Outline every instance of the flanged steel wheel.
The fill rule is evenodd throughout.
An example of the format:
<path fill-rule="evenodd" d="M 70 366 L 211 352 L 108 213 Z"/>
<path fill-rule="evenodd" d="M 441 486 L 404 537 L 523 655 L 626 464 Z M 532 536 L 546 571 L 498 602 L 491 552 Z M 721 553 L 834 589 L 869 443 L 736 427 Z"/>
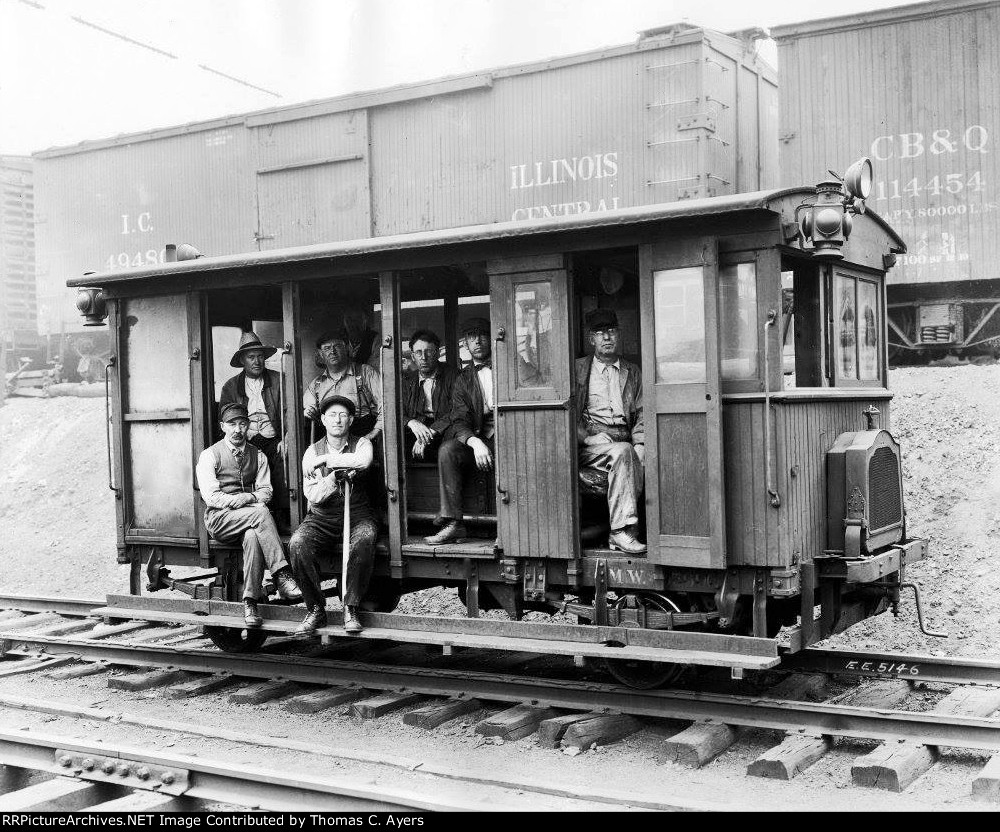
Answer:
<path fill-rule="evenodd" d="M 254 652 L 260 649 L 268 638 L 268 632 L 258 629 L 245 629 L 211 626 L 204 627 L 204 634 L 220 649 L 229 653 L 247 653 Z"/>
<path fill-rule="evenodd" d="M 634 689 L 647 690 L 664 686 L 675 682 L 684 670 L 684 665 L 668 662 L 657 662 L 627 659 L 604 659 L 605 669 L 619 682 Z M 614 606 L 618 610 L 637 607 L 664 612 L 682 612 L 676 603 L 669 598 L 658 593 L 625 594 L 617 600 Z"/>

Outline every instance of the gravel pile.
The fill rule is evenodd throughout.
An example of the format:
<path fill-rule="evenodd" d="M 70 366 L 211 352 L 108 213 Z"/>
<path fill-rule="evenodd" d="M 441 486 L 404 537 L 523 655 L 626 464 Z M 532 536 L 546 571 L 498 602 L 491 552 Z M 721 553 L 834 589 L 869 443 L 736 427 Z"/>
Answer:
<path fill-rule="evenodd" d="M 902 369 L 891 372 L 893 432 L 902 445 L 909 534 L 930 539 L 930 557 L 910 570 L 906 577 L 921 586 L 930 627 L 950 632 L 947 639 L 930 639 L 919 634 L 912 595 L 904 595 L 899 620 L 885 614 L 831 640 L 831 644 L 866 649 L 908 649 L 946 654 L 995 655 L 1000 612 L 1000 457 L 995 450 L 1000 446 L 1000 365 Z M 99 399 L 11 399 L 0 412 L 0 591 L 94 597 L 127 590 L 127 572 L 115 562 L 114 496 L 107 488 L 103 402 Z M 432 615 L 462 615 L 465 608 L 454 589 L 433 589 L 405 596 L 399 611 Z"/>

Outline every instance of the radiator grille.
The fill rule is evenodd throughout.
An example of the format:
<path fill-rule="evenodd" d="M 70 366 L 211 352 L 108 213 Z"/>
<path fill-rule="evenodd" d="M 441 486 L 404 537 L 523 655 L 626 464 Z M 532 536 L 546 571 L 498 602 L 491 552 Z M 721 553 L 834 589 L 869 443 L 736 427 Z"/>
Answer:
<path fill-rule="evenodd" d="M 902 522 L 901 490 L 899 461 L 893 450 L 884 446 L 877 449 L 870 459 L 868 476 L 869 494 L 869 535 Z"/>

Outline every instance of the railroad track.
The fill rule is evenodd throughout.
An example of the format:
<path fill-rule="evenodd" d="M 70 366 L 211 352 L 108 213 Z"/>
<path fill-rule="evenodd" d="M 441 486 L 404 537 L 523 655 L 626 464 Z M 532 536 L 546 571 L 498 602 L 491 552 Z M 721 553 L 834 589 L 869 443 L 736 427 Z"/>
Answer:
<path fill-rule="evenodd" d="M 693 724 L 664 742 L 666 759 L 688 766 L 703 766 L 735 743 L 746 728 L 786 731 L 784 739 L 748 766 L 748 774 L 790 779 L 827 753 L 839 739 L 883 742 L 851 767 L 854 783 L 902 790 L 935 764 L 941 746 L 996 754 L 976 779 L 971 790 L 978 799 L 1000 801 L 1000 720 L 990 718 L 1000 703 L 1000 663 L 920 656 L 859 656 L 841 651 L 804 650 L 790 665 L 796 672 L 763 693 L 709 692 L 694 690 L 637 691 L 595 680 L 579 668 L 562 669 L 563 677 L 517 673 L 521 655 L 497 671 L 475 650 L 431 658 L 427 649 L 348 640 L 323 648 L 288 639 L 274 642 L 269 649 L 307 649 L 306 655 L 263 654 L 234 655 L 207 648 L 197 628 L 137 622 L 110 625 L 82 617 L 87 600 L 19 599 L 0 596 L 0 637 L 6 661 L 0 664 L 0 674 L 47 672 L 69 676 L 105 672 L 114 667 L 131 668 L 131 675 L 110 677 L 109 685 L 134 690 L 160 688 L 165 696 L 178 698 L 230 691 L 234 701 L 281 700 L 288 709 L 316 710 L 348 704 L 355 716 L 377 716 L 410 708 L 403 720 L 430 728 L 459 716 L 493 710 L 475 728 L 482 736 L 513 740 L 538 731 L 539 744 L 579 751 L 623 738 L 642 729 L 641 717 L 689 721 Z M 960 685 L 923 710 L 899 709 L 918 681 Z M 875 686 L 849 689 L 833 697 L 825 687 L 829 677 L 819 671 L 879 678 Z"/>

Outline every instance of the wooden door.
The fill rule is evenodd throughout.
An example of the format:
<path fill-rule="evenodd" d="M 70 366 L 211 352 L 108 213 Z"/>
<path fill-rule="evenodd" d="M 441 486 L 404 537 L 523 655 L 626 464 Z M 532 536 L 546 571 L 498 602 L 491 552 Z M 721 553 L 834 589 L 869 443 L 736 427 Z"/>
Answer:
<path fill-rule="evenodd" d="M 303 380 L 301 355 L 300 316 L 299 284 L 295 283 L 285 283 L 282 288 L 283 343 L 279 349 L 285 425 L 284 426 L 286 447 L 285 464 L 286 481 L 289 492 L 290 527 L 295 530 L 304 517 L 308 509 L 302 490 L 301 462 L 308 439 L 304 425 L 302 401 Z"/>
<path fill-rule="evenodd" d="M 125 537 L 127 543 L 166 542 L 196 546 L 202 531 L 202 506 L 193 470 L 203 444 L 203 357 L 201 299 L 197 292 L 153 297 L 130 298 L 119 302 L 120 381 Z"/>
<path fill-rule="evenodd" d="M 714 237 L 689 237 L 643 246 L 640 250 L 640 294 L 643 365 L 648 560 L 665 565 L 719 568 L 725 564 L 721 412 L 719 377 L 717 287 L 717 243 Z"/>
<path fill-rule="evenodd" d="M 489 262 L 492 334 L 494 339 L 494 375 L 497 422 L 496 447 L 496 479 L 498 495 L 498 532 L 505 556 L 523 558 L 577 558 L 579 545 L 577 503 L 576 427 L 572 401 L 572 356 L 570 342 L 570 277 L 562 256 Z"/>

